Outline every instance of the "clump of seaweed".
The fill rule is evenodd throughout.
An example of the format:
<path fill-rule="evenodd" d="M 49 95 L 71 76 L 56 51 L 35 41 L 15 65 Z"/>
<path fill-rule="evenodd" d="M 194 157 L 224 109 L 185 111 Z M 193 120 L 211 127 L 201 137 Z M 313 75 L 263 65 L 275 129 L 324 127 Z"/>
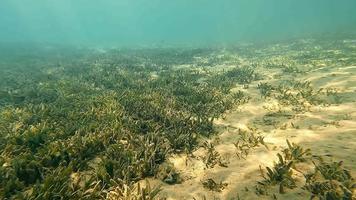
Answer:
<path fill-rule="evenodd" d="M 282 72 L 296 74 L 300 74 L 305 73 L 304 71 L 299 69 L 298 67 L 294 66 L 285 66 L 282 70 L 284 71 Z"/>
<path fill-rule="evenodd" d="M 257 86 L 257 90 L 258 88 L 260 93 L 264 98 L 269 97 L 273 94 L 272 93 L 275 89 L 271 84 L 265 83 L 259 83 Z"/>
<path fill-rule="evenodd" d="M 228 184 L 221 181 L 219 182 L 217 182 L 211 178 L 209 178 L 207 179 L 203 181 L 202 180 L 203 187 L 211 191 L 217 192 L 221 192 L 223 190 L 228 186 Z"/>
<path fill-rule="evenodd" d="M 297 162 L 304 162 L 308 159 L 306 158 L 311 156 L 311 151 L 310 149 L 306 149 L 304 150 L 301 146 L 294 143 L 290 143 L 289 140 L 286 140 L 288 147 L 289 148 L 286 148 L 282 151 L 285 159 L 290 161 Z"/>
<path fill-rule="evenodd" d="M 220 154 L 215 150 L 215 147 L 213 143 L 207 141 L 205 142 L 204 142 L 203 146 L 207 152 L 206 151 L 206 155 L 203 158 L 203 160 L 207 168 L 212 168 L 217 164 L 222 167 L 227 167 L 228 162 L 222 158 Z"/>
<path fill-rule="evenodd" d="M 157 178 L 168 184 L 174 184 L 179 183 L 182 181 L 180 176 L 179 174 L 171 163 L 165 163 L 161 165 L 160 165 L 158 169 L 158 171 L 155 176 Z"/>
<path fill-rule="evenodd" d="M 305 175 L 306 179 L 306 185 L 302 188 L 312 193 L 311 198 L 312 199 L 316 198 L 321 199 L 354 199 L 353 193 L 356 187 L 356 182 L 352 177 L 349 171 L 342 167 L 342 162 L 334 162 L 328 163 L 320 159 L 320 162 L 316 163 L 314 162 L 315 167 L 315 171 L 311 173 Z"/>
<path fill-rule="evenodd" d="M 250 128 L 250 131 L 246 131 L 241 129 L 238 129 L 238 133 L 240 137 L 237 142 L 234 143 L 234 145 L 237 151 L 236 154 L 239 159 L 243 158 L 244 159 L 247 157 L 251 149 L 252 149 L 261 145 L 265 146 L 268 150 L 268 148 L 264 141 L 264 137 L 258 132 L 257 133 L 257 129 Z"/>
<path fill-rule="evenodd" d="M 354 192 L 356 187 L 356 183 L 350 172 L 342 166 L 342 162 L 325 162 L 322 157 L 318 156 L 317 162 L 313 161 L 314 167 L 314 172 L 306 172 L 299 170 L 295 164 L 301 162 L 305 163 L 312 160 L 313 157 L 309 149 L 304 150 L 301 146 L 291 143 L 287 140 L 288 147 L 283 150 L 283 156 L 279 153 L 277 154 L 279 161 L 274 164 L 273 168 L 266 167 L 266 174 L 260 166 L 260 169 L 263 180 L 258 182 L 255 188 L 256 195 L 267 195 L 270 187 L 279 184 L 279 193 L 284 193 L 286 192 L 285 188 L 292 189 L 297 187 L 296 182 L 293 176 L 293 170 L 303 174 L 305 177 L 305 184 L 301 188 L 310 192 L 311 194 L 311 199 L 317 198 L 320 199 L 350 199 L 354 198 Z"/>
<path fill-rule="evenodd" d="M 253 81 L 255 81 L 259 79 L 259 76 L 252 67 L 242 66 L 244 67 L 238 67 L 234 68 L 231 70 L 226 72 L 225 75 L 225 76 L 241 85 L 247 85 L 251 83 Z"/>
<path fill-rule="evenodd" d="M 277 154 L 278 162 L 274 164 L 273 168 L 266 167 L 267 172 L 266 175 L 260 166 L 261 177 L 262 176 L 264 180 L 259 182 L 256 186 L 256 193 L 260 195 L 266 195 L 268 192 L 268 187 L 279 184 L 279 193 L 285 193 L 285 188 L 292 189 L 296 187 L 296 182 L 292 175 L 293 175 L 293 168 L 295 168 L 295 164 L 299 162 L 305 162 L 311 156 L 310 149 L 305 150 L 300 146 L 294 143 L 290 143 L 289 140 L 286 140 L 288 147 L 282 150 L 283 156 L 279 153 Z"/>
<path fill-rule="evenodd" d="M 162 199 L 164 198 L 158 198 L 158 194 L 161 190 L 160 187 L 151 187 L 150 183 L 147 180 L 144 187 L 139 183 L 138 183 L 134 185 L 128 185 L 124 184 L 123 186 L 110 187 L 106 193 L 106 199 L 111 200 L 133 200 L 144 199 L 149 200 Z"/>
<path fill-rule="evenodd" d="M 332 103 L 340 103 L 341 99 L 340 95 L 329 88 L 321 88 L 317 89 L 312 86 L 311 82 L 307 81 L 286 81 L 288 82 L 283 82 L 276 86 L 266 83 L 260 83 L 257 87 L 261 93 L 262 97 L 266 98 L 269 97 L 277 99 L 280 104 L 284 106 L 292 106 L 292 110 L 296 112 L 304 112 L 310 110 L 310 107 L 314 105 L 324 105 L 326 106 Z"/>
<path fill-rule="evenodd" d="M 279 159 L 279 161 L 278 162 L 274 164 L 273 168 L 266 167 L 267 172 L 266 175 L 264 173 L 261 167 L 260 168 L 261 174 L 264 179 L 263 181 L 259 181 L 257 186 L 256 187 L 256 193 L 259 194 L 267 194 L 266 189 L 268 186 L 279 185 L 279 192 L 281 193 L 285 193 L 285 188 L 287 188 L 292 189 L 296 187 L 296 183 L 293 177 L 292 176 L 293 172 L 291 168 L 293 164 L 293 161 L 288 161 L 284 159 L 283 159 L 282 155 L 278 153 L 277 155 Z"/>

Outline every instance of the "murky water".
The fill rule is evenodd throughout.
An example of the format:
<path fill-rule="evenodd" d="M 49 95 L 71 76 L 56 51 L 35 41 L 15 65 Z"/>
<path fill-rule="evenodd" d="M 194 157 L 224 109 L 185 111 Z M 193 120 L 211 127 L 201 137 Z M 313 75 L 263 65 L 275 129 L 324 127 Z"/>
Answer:
<path fill-rule="evenodd" d="M 354 33 L 356 28 L 356 18 L 355 14 L 356 2 L 352 0 L 302 0 L 298 1 L 290 0 L 274 0 L 270 1 L 256 0 L 247 1 L 241 0 L 223 0 L 219 1 L 205 0 L 175 0 L 171 1 L 159 0 L 121 0 L 117 1 L 113 0 L 93 1 L 79 0 L 75 1 L 69 0 L 56 1 L 52 0 L 1 0 L 0 5 L 0 41 L 7 42 L 36 42 L 43 43 L 93 45 L 110 47 L 115 46 L 129 46 L 134 45 L 138 46 L 157 45 L 163 46 L 174 45 L 202 45 L 211 44 L 226 45 L 239 41 L 254 41 L 279 40 L 307 36 L 323 36 L 327 34 L 334 36 L 346 35 Z"/>

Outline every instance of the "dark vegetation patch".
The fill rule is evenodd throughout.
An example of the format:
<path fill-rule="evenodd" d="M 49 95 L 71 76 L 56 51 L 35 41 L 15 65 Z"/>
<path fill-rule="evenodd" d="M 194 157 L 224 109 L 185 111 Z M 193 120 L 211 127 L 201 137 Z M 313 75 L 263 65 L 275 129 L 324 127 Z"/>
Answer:
<path fill-rule="evenodd" d="M 1 67 L 0 106 L 0 197 L 6 199 L 87 199 L 100 198 L 109 191 L 120 193 L 127 187 L 131 189 L 136 182 L 146 177 L 155 176 L 170 184 L 180 182 L 179 175 L 171 165 L 162 165 L 171 152 L 190 152 L 196 148 L 200 137 L 208 137 L 214 133 L 213 120 L 220 117 L 225 111 L 249 100 L 244 93 L 229 91 L 237 83 L 248 83 L 254 79 L 253 69 L 244 69 L 212 76 L 208 70 L 203 73 L 193 68 L 175 68 L 174 65 L 192 64 L 194 57 L 208 54 L 209 50 L 188 50 L 112 51 L 104 54 L 90 52 L 86 54 L 76 53 L 77 57 L 63 55 L 58 57 L 49 56 L 43 60 L 38 60 L 37 56 L 21 57 L 18 63 L 9 62 L 7 66 Z M 214 151 L 212 157 L 207 159 L 207 165 L 215 164 Z M 145 191 L 141 188 L 137 195 L 145 196 Z M 245 74 L 252 77 L 245 79 Z"/>
<path fill-rule="evenodd" d="M 262 82 L 258 84 L 257 88 L 258 88 L 262 97 L 267 98 L 273 98 L 277 100 L 283 106 L 291 106 L 293 111 L 298 112 L 296 113 L 309 111 L 310 107 L 313 105 L 320 105 L 327 106 L 331 104 L 338 104 L 342 103 L 342 98 L 337 90 L 332 88 L 314 88 L 310 81 L 287 81 L 279 83 L 278 85 L 270 85 L 272 84 Z"/>

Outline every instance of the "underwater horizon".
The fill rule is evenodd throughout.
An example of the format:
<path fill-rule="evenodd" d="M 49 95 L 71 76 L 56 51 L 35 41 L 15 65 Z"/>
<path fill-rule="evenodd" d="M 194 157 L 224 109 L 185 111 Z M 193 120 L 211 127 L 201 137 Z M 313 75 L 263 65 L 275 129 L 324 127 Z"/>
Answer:
<path fill-rule="evenodd" d="M 270 1 L 258 0 L 223 0 L 219 1 L 203 0 L 190 1 L 186 0 L 175 1 L 153 0 L 138 0 L 134 1 L 126 0 L 112 1 L 114 0 L 92 1 L 79 0 L 75 1 L 69 0 L 56 1 L 50 0 L 1 0 L 0 5 L 0 43 L 28 43 L 66 45 L 77 45 L 89 47 L 118 47 L 177 46 L 203 46 L 216 45 L 221 46 L 235 44 L 241 42 L 260 42 L 285 40 L 299 38 L 322 37 L 350 37 L 356 33 L 356 17 L 354 13 L 356 2 L 352 0 L 301 0 L 297 1 L 291 0 L 274 0 Z"/>
<path fill-rule="evenodd" d="M 356 0 L 128 0 L 0 0 L 0 200 L 180 200 L 184 199 L 203 200 L 268 200 L 273 199 L 352 200 L 356 198 Z"/>

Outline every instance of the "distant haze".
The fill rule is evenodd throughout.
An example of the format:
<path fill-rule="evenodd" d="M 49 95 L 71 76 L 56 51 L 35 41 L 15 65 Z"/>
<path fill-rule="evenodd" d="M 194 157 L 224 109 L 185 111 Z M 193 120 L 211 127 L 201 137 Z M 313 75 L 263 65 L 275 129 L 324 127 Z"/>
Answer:
<path fill-rule="evenodd" d="M 356 29 L 356 0 L 0 0 L 0 42 L 24 42 L 108 46 L 153 45 L 167 45 L 174 44 L 178 45 L 227 44 L 243 41 L 256 41 L 275 40 L 324 34 L 336 34 L 354 33 Z"/>

